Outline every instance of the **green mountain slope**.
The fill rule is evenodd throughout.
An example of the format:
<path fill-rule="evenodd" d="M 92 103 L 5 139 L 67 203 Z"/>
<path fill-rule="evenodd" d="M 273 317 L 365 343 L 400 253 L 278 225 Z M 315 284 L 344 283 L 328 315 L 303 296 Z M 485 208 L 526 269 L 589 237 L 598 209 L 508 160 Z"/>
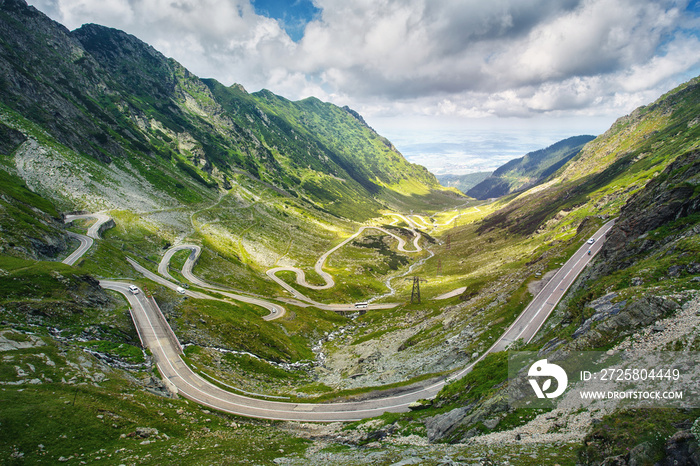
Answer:
<path fill-rule="evenodd" d="M 559 225 L 559 229 L 571 231 L 584 217 L 593 215 L 616 216 L 629 197 L 644 186 L 662 171 L 680 155 L 698 147 L 700 138 L 700 127 L 697 116 L 700 111 L 700 79 L 695 78 L 661 97 L 655 102 L 617 120 L 609 130 L 591 142 L 544 184 L 504 200 L 501 209 L 483 221 L 480 231 L 484 232 L 497 226 L 513 232 L 529 235 L 552 225 Z"/>
<path fill-rule="evenodd" d="M 465 192 L 470 196 L 482 200 L 499 197 L 529 188 L 539 183 L 555 172 L 578 153 L 584 145 L 596 137 L 583 135 L 572 137 L 558 142 L 544 149 L 531 152 L 520 158 L 512 160 L 495 170 L 492 175 Z"/>
<path fill-rule="evenodd" d="M 71 245 L 63 228 L 61 216 L 52 203 L 31 191 L 21 179 L 0 168 L 0 255 L 37 259 L 50 259 L 63 252 Z M 19 145 L 27 141 L 23 134 L 0 123 L 0 162 L 6 161 Z"/>
<path fill-rule="evenodd" d="M 455 192 L 438 189 L 436 178 L 423 167 L 408 163 L 390 142 L 372 130 L 356 112 L 311 98 L 293 102 L 265 90 L 250 95 L 238 85 L 226 87 L 214 80 L 204 80 L 215 98 L 238 125 L 247 126 L 256 137 L 270 147 L 283 168 L 285 175 L 297 186 L 300 193 L 332 212 L 342 216 L 353 217 L 350 212 L 385 204 L 398 205 L 410 201 L 403 194 L 434 195 L 441 196 L 449 202 L 456 197 Z"/>
<path fill-rule="evenodd" d="M 530 344 L 518 346 L 518 350 L 533 351 L 556 361 L 557 355 L 575 351 L 609 350 L 618 346 L 623 351 L 699 351 L 700 343 L 696 330 L 700 301 L 700 162 L 700 78 L 695 78 L 617 121 L 607 132 L 594 140 L 544 184 L 497 202 L 499 210 L 453 234 L 452 247 L 469 247 L 478 237 L 484 245 L 503 240 L 512 252 L 515 244 L 533 244 L 531 253 L 520 258 L 521 288 L 505 296 L 517 301 L 536 272 L 557 269 L 567 255 L 609 218 L 618 217 L 600 253 L 574 284 Z M 490 431 L 504 431 L 504 438 L 529 431 L 524 426 L 539 414 L 530 409 L 508 410 L 507 353 L 496 353 L 477 365 L 469 376 L 446 387 L 424 415 L 430 438 L 457 443 Z M 700 415 L 700 410 L 662 409 L 612 409 L 604 415 L 591 410 L 591 418 L 584 423 L 588 433 L 583 441 L 573 444 L 582 464 L 605 464 L 605 458 L 630 458 L 630 451 L 646 448 L 650 455 L 658 459 L 689 455 L 696 449 L 692 441 L 671 441 L 674 435 L 688 434 L 688 428 Z M 469 288 L 462 297 L 461 312 L 467 313 L 495 295 L 488 283 L 498 283 L 497 279 Z M 560 404 L 550 422 L 535 422 L 535 427 L 557 433 L 562 426 L 575 425 L 580 413 Z M 492 419 L 501 419 L 500 423 L 486 424 Z M 460 235 L 467 238 L 461 246 Z"/>
<path fill-rule="evenodd" d="M 22 180 L 0 168 L 0 232 L 0 255 L 37 259 L 52 259 L 70 248 L 72 244 L 63 229 L 60 215 L 49 201 L 38 196 L 26 187 Z"/>
<path fill-rule="evenodd" d="M 351 320 L 335 313 L 286 303 L 285 318 L 264 322 L 260 308 L 187 298 L 139 276 L 125 261 L 127 254 L 154 271 L 165 249 L 176 243 L 194 242 L 203 248 L 195 273 L 207 280 L 268 297 L 285 296 L 263 273 L 275 265 L 299 265 L 309 272 L 318 257 L 357 230 L 357 222 L 388 208 L 438 210 L 457 202 L 453 191 L 440 190 L 426 170 L 409 164 L 354 111 L 310 99 L 294 103 L 268 91 L 254 92 L 198 78 L 129 34 L 91 24 L 71 33 L 20 0 L 0 0 L 0 337 L 5 348 L 0 373 L 8 408 L 1 411 L 0 463 L 94 461 L 169 463 L 176 455 L 194 464 L 238 462 L 312 464 L 303 455 L 317 455 L 319 463 L 363 464 L 372 447 L 385 463 L 416 462 L 430 450 L 436 464 L 448 458 L 491 458 L 508 455 L 512 462 L 574 464 L 572 448 L 581 448 L 580 463 L 628 453 L 651 438 L 654 457 L 664 458 L 668 437 L 700 416 L 700 411 L 612 412 L 543 413 L 510 409 L 504 393 L 508 386 L 506 354 L 491 355 L 461 382 L 452 383 L 424 410 L 309 433 L 308 426 L 243 420 L 163 395 L 147 354 L 142 354 L 125 300 L 101 289 L 93 277 L 127 277 L 152 294 L 184 343 L 189 364 L 239 389 L 275 396 L 361 396 L 370 385 L 402 384 L 417 377 L 444 376 L 478 358 L 525 307 L 538 276 L 554 270 L 609 217 L 620 217 L 606 245 L 526 349 L 550 355 L 557 349 L 607 349 L 626 338 L 634 345 L 650 336 L 667 338 L 661 350 L 700 350 L 695 302 L 700 303 L 698 151 L 700 143 L 700 80 L 695 79 L 622 119 L 562 166 L 539 172 L 547 181 L 493 203 L 475 203 L 437 214 L 409 217 L 430 232 L 420 244 L 427 249 L 419 260 L 395 251 L 396 242 L 376 232 L 352 242 L 328 259 L 328 269 L 339 282 L 333 291 L 315 293 L 319 300 L 364 300 L 384 292 L 387 273 L 422 276 L 423 302 L 368 312 Z M 60 220 L 61 211 L 74 208 L 109 209 L 116 222 L 75 267 L 49 261 L 72 249 Z M 461 442 L 476 435 L 522 426 L 537 416 L 542 424 L 527 432 L 504 432 L 496 444 L 420 445 L 430 442 Z M 613 291 L 617 314 L 599 315 L 596 302 Z M 395 280 L 396 301 L 410 299 L 412 280 Z M 660 320 L 682 318 L 671 332 L 651 328 Z M 410 240 L 404 219 L 392 218 L 393 230 Z M 431 298 L 464 285 L 466 292 L 440 301 Z M 181 266 L 189 252 L 183 250 L 172 262 Z M 299 370 L 273 363 L 304 362 Z"/>
<path fill-rule="evenodd" d="M 371 217 L 388 203 L 412 202 L 413 196 L 445 192 L 444 200 L 450 202 L 457 194 L 446 192 L 424 168 L 408 163 L 392 145 L 347 110 L 312 99 L 294 103 L 266 91 L 250 95 L 236 86 L 228 89 L 213 81 L 202 81 L 172 59 L 168 59 L 147 44 L 121 31 L 91 24 L 70 32 L 20 0 L 7 0 L 0 10 L 0 67 L 3 71 L 0 90 L 6 124 L 26 134 L 42 147 L 49 146 L 60 154 L 67 169 L 92 188 L 93 199 L 88 202 L 76 193 L 40 179 L 48 174 L 32 173 L 33 168 L 25 164 L 19 174 L 35 188 L 48 184 L 47 194 L 72 207 L 92 207 L 96 204 L 133 209 L 139 198 L 147 199 L 140 208 L 163 207 L 215 198 L 221 190 L 230 189 L 232 179 L 241 174 L 259 182 L 258 189 L 276 189 L 280 195 L 297 197 L 333 214 L 359 220 Z M 113 192 L 84 177 L 78 165 L 89 164 L 91 172 L 99 172 L 106 185 L 123 185 L 129 176 L 133 199 L 115 197 Z"/>

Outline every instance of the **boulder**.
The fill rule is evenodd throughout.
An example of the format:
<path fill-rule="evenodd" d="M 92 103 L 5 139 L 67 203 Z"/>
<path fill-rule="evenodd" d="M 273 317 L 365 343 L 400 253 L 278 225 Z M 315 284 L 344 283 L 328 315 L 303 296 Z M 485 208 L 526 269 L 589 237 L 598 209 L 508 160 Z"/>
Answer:
<path fill-rule="evenodd" d="M 692 433 L 687 430 L 683 430 L 676 433 L 667 440 L 665 447 L 665 451 L 666 457 L 659 464 L 662 466 L 700 466 L 700 449 L 698 445 L 698 441 Z"/>
<path fill-rule="evenodd" d="M 148 438 L 152 436 L 158 435 L 158 430 L 154 428 L 146 427 L 137 427 L 135 431 L 137 436 L 141 438 Z"/>
<path fill-rule="evenodd" d="M 446 413 L 434 416 L 425 420 L 425 424 L 428 437 L 428 440 L 432 442 L 443 438 L 453 431 L 466 416 L 469 410 L 468 407 L 454 409 Z"/>
<path fill-rule="evenodd" d="M 652 445 L 648 442 L 645 442 L 636 446 L 630 450 L 628 462 L 628 466 L 642 466 L 654 463 L 654 459 L 655 453 Z"/>

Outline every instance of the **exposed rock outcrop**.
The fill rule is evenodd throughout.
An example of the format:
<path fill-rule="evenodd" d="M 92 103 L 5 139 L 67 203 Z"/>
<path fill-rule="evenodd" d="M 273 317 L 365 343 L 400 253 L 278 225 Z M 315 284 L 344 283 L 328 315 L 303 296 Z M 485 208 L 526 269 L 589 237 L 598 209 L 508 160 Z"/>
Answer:
<path fill-rule="evenodd" d="M 632 198 L 622 210 L 619 219 L 608 235 L 607 240 L 600 254 L 603 260 L 597 270 L 598 276 L 629 266 L 634 256 L 659 246 L 656 241 L 645 234 L 664 225 L 700 211 L 700 197 L 696 189 L 700 182 L 700 150 L 681 155 L 641 191 Z"/>
<path fill-rule="evenodd" d="M 464 419 L 471 408 L 469 405 L 468 407 L 456 408 L 444 414 L 437 415 L 427 419 L 425 422 L 428 438 L 432 442 L 444 438 L 456 429 L 460 422 Z"/>
<path fill-rule="evenodd" d="M 617 293 L 611 293 L 603 297 L 591 302 L 588 306 L 596 310 L 594 315 L 585 321 L 573 334 L 574 339 L 581 339 L 575 345 L 582 349 L 590 345 L 599 343 L 609 336 L 623 336 L 631 333 L 637 328 L 654 324 L 656 320 L 665 315 L 680 308 L 680 305 L 671 299 L 655 296 L 644 297 L 628 303 L 626 300 L 612 302 Z"/>
<path fill-rule="evenodd" d="M 700 466 L 700 448 L 698 444 L 698 440 L 688 431 L 679 431 L 667 440 L 665 446 L 665 452 L 666 456 L 660 464 L 662 466 Z"/>

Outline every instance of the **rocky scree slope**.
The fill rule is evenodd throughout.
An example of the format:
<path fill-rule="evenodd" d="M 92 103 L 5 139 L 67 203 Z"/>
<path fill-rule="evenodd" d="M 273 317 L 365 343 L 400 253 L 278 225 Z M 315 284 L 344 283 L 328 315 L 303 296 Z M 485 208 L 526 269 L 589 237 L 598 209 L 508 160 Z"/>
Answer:
<path fill-rule="evenodd" d="M 700 351 L 700 334 L 697 329 L 700 322 L 700 191 L 700 153 L 695 149 L 680 155 L 642 190 L 633 196 L 621 210 L 619 218 L 595 263 L 579 280 L 563 310 L 561 323 L 564 330 L 555 333 L 556 322 L 550 323 L 550 330 L 540 338 L 548 352 L 611 347 L 630 352 L 665 351 Z M 619 464 L 640 464 L 653 458 L 662 460 L 660 464 L 699 464 L 698 439 L 692 435 L 690 428 L 700 415 L 700 410 L 656 409 L 639 409 L 598 413 L 597 418 L 582 443 L 580 458 L 588 464 L 608 464 L 612 457 Z"/>

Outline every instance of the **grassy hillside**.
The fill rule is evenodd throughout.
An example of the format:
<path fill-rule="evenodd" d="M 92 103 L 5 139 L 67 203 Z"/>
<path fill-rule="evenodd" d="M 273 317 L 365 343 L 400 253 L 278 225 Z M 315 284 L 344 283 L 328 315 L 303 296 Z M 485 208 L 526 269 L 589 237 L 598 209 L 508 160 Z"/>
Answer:
<path fill-rule="evenodd" d="M 342 217 L 357 218 L 383 207 L 411 205 L 413 197 L 430 196 L 433 208 L 453 204 L 460 196 L 455 192 L 442 189 L 433 175 L 423 167 L 408 163 L 390 142 L 376 133 L 355 112 L 310 98 L 295 103 L 266 90 L 249 94 L 237 84 L 227 88 L 214 80 L 203 80 L 216 99 L 239 125 L 249 127 L 259 140 L 271 148 L 275 157 L 280 163 L 295 190 L 320 208 Z M 423 208 L 418 202 L 413 207 Z"/>
<path fill-rule="evenodd" d="M 73 244 L 64 231 L 60 219 L 60 215 L 52 203 L 32 192 L 22 180 L 0 168 L 0 224 L 2 228 L 0 238 L 0 254 L 7 256 L 24 257 L 30 257 L 36 259 L 53 260 L 62 258 L 62 254 L 70 249 Z"/>
<path fill-rule="evenodd" d="M 679 155 L 695 149 L 699 145 L 700 131 L 696 116 L 700 108 L 700 80 L 696 78 L 666 94 L 648 106 L 639 108 L 631 114 L 620 119 L 605 133 L 587 145 L 581 152 L 562 168 L 545 184 L 503 201 L 503 208 L 485 220 L 481 226 L 481 232 L 497 226 L 507 228 L 512 232 L 527 234 L 535 233 L 543 225 L 572 230 L 584 217 L 594 215 L 616 216 L 628 198 L 661 172 Z"/>
<path fill-rule="evenodd" d="M 437 211 L 463 202 L 459 192 L 443 189 L 424 168 L 408 163 L 389 142 L 368 127 L 357 113 L 312 99 L 293 103 L 266 90 L 250 95 L 238 85 L 227 88 L 211 80 L 202 80 L 135 37 L 118 30 L 90 24 L 71 32 L 19 0 L 4 2 L 0 10 L 0 69 L 0 116 L 4 156 L 0 160 L 2 167 L 34 192 L 53 203 L 59 211 L 82 210 L 109 210 L 118 226 L 106 234 L 110 244 L 97 244 L 94 254 L 101 259 L 83 264 L 93 274 L 103 277 L 130 270 L 123 265 L 124 256 L 132 253 L 156 262 L 167 245 L 187 240 L 203 245 L 200 274 L 214 281 L 269 296 L 282 291 L 265 278 L 264 271 L 278 263 L 311 265 L 317 256 L 357 228 L 355 222 L 377 217 L 386 209 Z M 18 225 L 16 237 L 22 239 L 28 229 Z"/>
<path fill-rule="evenodd" d="M 559 170 L 546 184 L 483 208 L 464 226 L 442 230 L 439 239 L 450 233 L 451 247 L 442 250 L 419 271 L 429 278 L 424 290 L 429 290 L 432 282 L 440 293 L 440 283 L 462 273 L 467 290 L 447 305 L 430 304 L 413 309 L 410 319 L 400 312 L 383 314 L 376 348 L 396 344 L 399 359 L 421 358 L 424 365 L 433 360 L 422 356 L 433 353 L 444 359 L 460 350 L 463 361 L 487 348 L 537 292 L 528 289 L 549 271 L 553 271 L 608 218 L 619 217 L 604 247 L 592 266 L 580 277 L 530 345 L 518 347 L 550 357 L 573 350 L 609 350 L 698 351 L 700 344 L 696 330 L 700 302 L 698 217 L 700 210 L 698 179 L 700 80 L 696 78 L 623 118 Z M 656 460 L 690 456 L 698 444 L 687 431 L 700 414 L 699 410 L 651 409 L 572 411 L 561 405 L 554 413 L 529 409 L 508 410 L 507 354 L 501 353 L 488 357 L 466 377 L 445 387 L 429 408 L 404 416 L 387 417 L 380 429 L 426 429 L 426 436 L 436 441 L 463 442 L 480 435 L 485 445 L 509 445 L 512 451 L 523 452 L 521 440 L 545 431 L 549 439 L 531 445 L 532 464 L 541 464 L 553 441 L 567 454 L 557 462 L 600 464 L 610 456 L 630 460 L 633 451 L 645 451 Z M 435 275 L 438 259 L 445 278 Z M 449 347 L 438 351 L 440 343 Z"/>
<path fill-rule="evenodd" d="M 680 154 L 637 193 L 628 197 L 602 251 L 592 266 L 577 281 L 532 343 L 518 349 L 538 352 L 544 357 L 554 358 L 569 351 L 616 349 L 631 353 L 639 351 L 699 351 L 700 341 L 695 328 L 700 310 L 700 265 L 697 260 L 699 250 L 700 192 L 698 188 L 698 147 Z M 584 408 L 573 411 L 563 403 L 553 412 L 529 409 L 508 410 L 507 354 L 499 353 L 488 357 L 467 377 L 446 387 L 424 414 L 428 427 L 437 425 L 431 420 L 452 412 L 452 421 L 439 427 L 429 427 L 428 434 L 453 442 L 460 442 L 474 436 L 504 433 L 509 439 L 545 430 L 555 439 L 558 433 L 573 438 L 565 444 L 572 449 L 568 461 L 586 464 L 605 464 L 606 458 L 617 457 L 627 460 L 644 451 L 645 457 L 656 459 L 690 457 L 698 444 L 687 431 L 700 415 L 700 410 L 667 408 L 606 410 L 599 406 L 589 412 Z M 555 267 L 559 259 L 550 255 L 557 247 L 547 250 L 538 250 L 528 265 L 536 268 L 548 264 Z M 541 444 L 537 454 L 544 453 L 551 440 Z M 591 227 L 588 222 L 578 228 L 585 239 L 584 228 Z M 481 294 L 471 294 L 469 304 Z M 512 448 L 519 449 L 519 442 L 512 442 Z M 463 306 L 466 312 L 473 306 Z"/>

